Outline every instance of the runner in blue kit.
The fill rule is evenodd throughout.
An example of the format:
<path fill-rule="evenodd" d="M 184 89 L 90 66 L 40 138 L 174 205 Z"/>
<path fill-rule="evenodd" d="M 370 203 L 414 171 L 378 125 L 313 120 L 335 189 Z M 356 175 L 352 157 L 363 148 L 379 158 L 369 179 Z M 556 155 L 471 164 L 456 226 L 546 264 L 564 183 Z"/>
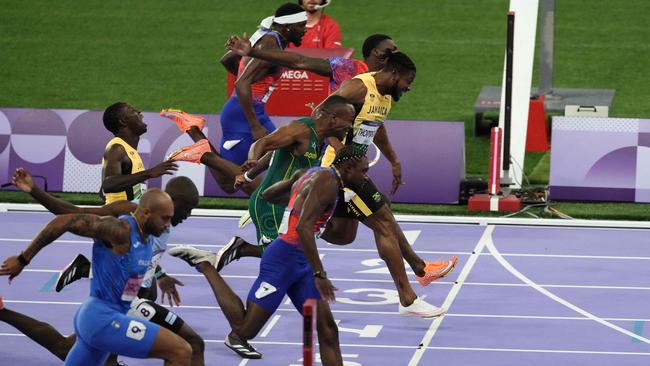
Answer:
<path fill-rule="evenodd" d="M 263 194 L 269 202 L 280 203 L 289 202 L 279 229 L 279 236 L 268 247 L 262 256 L 259 275 L 249 292 L 246 307 L 228 285 L 207 258 L 206 252 L 189 247 L 169 253 L 184 260 L 204 274 L 208 280 L 221 308 L 232 327 L 231 333 L 227 336 L 225 344 L 243 358 L 262 358 L 261 354 L 248 343 L 262 328 L 281 303 L 286 294 L 300 313 L 306 299 L 313 298 L 318 300 L 317 311 L 317 329 L 322 363 L 327 366 L 343 365 L 338 336 L 338 329 L 328 304 L 335 300 L 335 288 L 328 278 L 318 254 L 315 233 L 323 229 L 332 215 L 344 187 L 356 186 L 367 179 L 368 162 L 363 151 L 351 146 L 340 149 L 331 168 L 316 167 L 309 170 L 299 178 L 297 174 L 266 189 Z"/>
<path fill-rule="evenodd" d="M 93 238 L 93 262 L 90 295 L 76 313 L 74 323 L 77 339 L 65 361 L 65 365 L 103 365 L 110 353 L 114 353 L 137 358 L 160 358 L 165 360 L 165 365 L 190 365 L 192 350 L 187 342 L 172 332 L 149 321 L 126 315 L 132 300 L 136 298 L 145 274 L 151 263 L 153 238 L 160 235 L 169 228 L 174 210 L 171 197 L 158 189 L 151 189 L 143 195 L 137 208 L 132 215 L 125 215 L 118 218 L 108 216 L 102 217 L 90 214 L 68 214 L 58 216 L 47 224 L 25 250 L 17 256 L 8 257 L 0 268 L 0 275 L 8 275 L 10 281 L 21 273 L 39 251 L 66 232 Z"/>
<path fill-rule="evenodd" d="M 246 159 L 251 144 L 276 129 L 265 110 L 265 106 L 275 87 L 275 83 L 281 76 L 283 68 L 278 65 L 257 59 L 242 57 L 229 51 L 222 57 L 221 62 L 230 73 L 237 76 L 234 92 L 222 108 L 220 119 L 222 134 L 220 153 L 223 158 L 241 165 Z M 296 3 L 286 3 L 277 9 L 274 16 L 265 18 L 260 25 L 259 29 L 251 38 L 252 47 L 264 49 L 285 49 L 289 43 L 300 46 L 307 19 L 306 12 Z"/>
<path fill-rule="evenodd" d="M 157 295 L 156 284 L 160 287 L 162 304 L 167 298 L 170 306 L 180 305 L 180 295 L 176 285 L 183 285 L 180 281 L 169 275 L 159 264 L 162 255 L 167 249 L 167 244 L 171 227 L 158 237 L 154 237 L 152 248 L 152 259 L 149 269 L 145 275 L 137 298 L 131 304 L 131 308 L 128 314 L 151 321 L 168 329 L 185 339 L 193 348 L 192 366 L 204 366 L 204 341 L 183 319 L 168 308 L 155 302 Z M 136 203 L 124 200 L 118 201 L 99 207 L 79 207 L 54 196 L 40 189 L 34 182 L 32 174 L 24 168 L 17 168 L 12 178 L 12 182 L 16 187 L 29 195 L 55 215 L 70 214 L 75 213 L 117 217 L 134 212 L 138 207 Z M 0 309 L 0 321 L 10 324 L 60 359 L 64 361 L 76 339 L 75 333 L 64 336 L 52 326 L 10 309 Z M 197 188 L 188 177 L 177 176 L 167 182 L 165 191 L 172 199 L 174 206 L 174 215 L 171 220 L 171 226 L 174 227 L 183 222 L 197 205 L 199 198 Z M 80 253 L 60 274 L 56 287 L 57 292 L 70 283 L 79 279 L 89 277 L 91 270 L 91 262 Z M 104 366 L 114 366 L 119 364 L 116 356 L 108 359 Z"/>

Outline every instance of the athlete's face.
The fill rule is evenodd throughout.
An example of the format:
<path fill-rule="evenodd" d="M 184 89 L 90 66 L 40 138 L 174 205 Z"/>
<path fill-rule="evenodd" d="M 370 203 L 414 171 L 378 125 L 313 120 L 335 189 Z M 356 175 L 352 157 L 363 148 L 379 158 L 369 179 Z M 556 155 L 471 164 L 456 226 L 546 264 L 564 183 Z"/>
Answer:
<path fill-rule="evenodd" d="M 294 45 L 299 47 L 301 45 L 302 39 L 306 31 L 306 21 L 297 23 L 287 25 L 287 32 L 286 37 L 288 42 L 293 43 Z"/>
<path fill-rule="evenodd" d="M 147 232 L 157 237 L 158 237 L 170 227 L 172 218 L 174 215 L 174 206 L 171 200 L 167 200 L 158 204 L 157 204 L 155 208 L 150 209 L 147 216 L 145 225 Z"/>
<path fill-rule="evenodd" d="M 379 61 L 382 68 L 386 63 L 388 58 L 388 54 L 393 53 L 398 51 L 397 45 L 395 43 L 392 39 L 386 39 L 381 41 L 377 46 L 372 52 L 374 52 L 376 57 Z"/>
<path fill-rule="evenodd" d="M 394 75 L 395 80 L 394 85 L 391 92 L 391 95 L 394 101 L 398 101 L 403 94 L 411 90 L 411 85 L 415 78 L 416 73 L 413 71 L 409 71 L 402 74 L 394 70 Z"/>
<path fill-rule="evenodd" d="M 191 215 L 191 211 L 198 205 L 198 197 L 195 201 L 185 198 L 184 199 L 178 198 L 172 198 L 174 207 L 174 213 L 171 219 L 171 225 L 175 226 L 181 223 Z"/>
<path fill-rule="evenodd" d="M 365 157 L 353 164 L 349 164 L 347 168 L 347 179 L 344 180 L 345 185 L 351 187 L 360 187 L 368 178 L 367 174 L 369 169 L 368 159 Z"/>
<path fill-rule="evenodd" d="M 121 118 L 128 128 L 135 134 L 139 136 L 143 134 L 147 131 L 147 126 L 143 120 L 142 113 L 138 110 L 134 108 L 129 105 L 123 109 L 123 114 Z"/>
<path fill-rule="evenodd" d="M 327 136 L 333 136 L 342 139 L 352 126 L 356 113 L 354 107 L 350 104 L 346 104 L 338 108 L 333 112 L 325 110 L 322 111 L 322 117 L 328 119 L 328 127 L 329 125 Z"/>

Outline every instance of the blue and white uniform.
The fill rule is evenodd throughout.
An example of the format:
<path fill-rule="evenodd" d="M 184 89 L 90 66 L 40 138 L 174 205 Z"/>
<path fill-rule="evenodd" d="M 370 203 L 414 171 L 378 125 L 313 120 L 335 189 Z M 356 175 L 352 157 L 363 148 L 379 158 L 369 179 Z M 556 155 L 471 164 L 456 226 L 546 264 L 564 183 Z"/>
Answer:
<path fill-rule="evenodd" d="M 91 281 L 90 297 L 83 303 L 75 315 L 74 324 L 77 339 L 65 362 L 65 366 L 76 365 L 82 366 L 103 365 L 110 353 L 145 359 L 149 354 L 159 330 L 160 326 L 149 321 L 126 315 L 132 301 L 136 298 L 145 274 L 151 263 L 152 254 L 153 236 L 144 241 L 138 232 L 137 224 L 132 216 L 124 215 L 118 218 L 127 222 L 131 225 L 130 237 L 131 245 L 128 253 L 122 256 L 115 255 L 101 240 L 95 239 L 93 246 L 92 267 L 93 277 Z"/>

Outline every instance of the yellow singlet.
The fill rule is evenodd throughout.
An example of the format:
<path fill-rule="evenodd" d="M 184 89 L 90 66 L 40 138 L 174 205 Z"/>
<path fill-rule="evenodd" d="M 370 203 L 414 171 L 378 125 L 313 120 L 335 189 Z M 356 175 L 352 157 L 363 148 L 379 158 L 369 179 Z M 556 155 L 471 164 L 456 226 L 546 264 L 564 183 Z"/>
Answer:
<path fill-rule="evenodd" d="M 135 185 L 125 191 L 113 193 L 104 193 L 106 204 L 121 200 L 138 201 L 146 189 L 146 184 L 143 182 Z M 140 156 L 136 149 L 134 149 L 122 139 L 118 137 L 115 137 L 107 143 L 105 150 L 106 150 L 111 146 L 115 144 L 121 145 L 125 150 L 131 162 L 131 172 L 128 174 L 134 174 L 144 170 L 144 166 Z M 102 158 L 102 173 L 105 168 L 105 160 Z"/>
<path fill-rule="evenodd" d="M 352 134 L 351 141 L 346 141 L 350 138 L 350 134 L 343 142 L 344 145 L 353 144 L 360 146 L 367 151 L 368 147 L 373 143 L 374 137 L 378 129 L 385 120 L 391 108 L 392 100 L 391 95 L 381 95 L 377 88 L 374 76 L 375 72 L 359 74 L 353 78 L 362 80 L 367 89 L 365 100 L 363 106 L 353 122 Z M 336 154 L 333 147 L 328 146 L 322 158 L 321 166 L 328 167 L 332 164 Z"/>

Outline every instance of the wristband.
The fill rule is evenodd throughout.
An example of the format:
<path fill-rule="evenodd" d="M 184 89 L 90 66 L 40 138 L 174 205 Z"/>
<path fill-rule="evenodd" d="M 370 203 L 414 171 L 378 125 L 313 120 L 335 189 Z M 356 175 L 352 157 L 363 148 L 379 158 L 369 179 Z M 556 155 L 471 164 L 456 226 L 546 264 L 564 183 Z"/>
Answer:
<path fill-rule="evenodd" d="M 163 268 L 161 268 L 160 271 L 156 272 L 154 275 L 155 278 L 158 279 L 164 275 L 166 274 L 166 270 Z"/>
<path fill-rule="evenodd" d="M 25 258 L 22 252 L 18 255 L 17 259 L 18 259 L 19 263 L 20 262 L 22 266 L 26 266 L 31 262 Z"/>
<path fill-rule="evenodd" d="M 246 181 L 250 183 L 251 181 L 252 183 L 254 179 L 251 179 L 248 175 L 248 171 L 244 173 L 243 176 Z"/>

